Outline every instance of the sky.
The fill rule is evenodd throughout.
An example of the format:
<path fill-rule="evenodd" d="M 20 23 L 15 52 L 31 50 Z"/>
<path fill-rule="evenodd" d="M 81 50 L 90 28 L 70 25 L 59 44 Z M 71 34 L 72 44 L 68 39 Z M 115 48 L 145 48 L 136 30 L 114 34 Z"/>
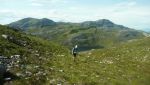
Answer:
<path fill-rule="evenodd" d="M 38 18 L 47 18 L 51 19 L 55 21 L 72 22 L 94 21 L 96 20 L 103 19 L 108 19 L 115 23 L 139 30 L 141 30 L 150 31 L 150 0 L 0 0 L 0 24 L 6 24 L 25 18 L 29 17 Z"/>

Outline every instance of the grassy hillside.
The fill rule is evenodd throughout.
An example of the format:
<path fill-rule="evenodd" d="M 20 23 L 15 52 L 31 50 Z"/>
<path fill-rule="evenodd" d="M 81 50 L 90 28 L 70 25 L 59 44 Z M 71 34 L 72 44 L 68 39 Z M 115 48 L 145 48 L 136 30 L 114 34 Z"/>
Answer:
<path fill-rule="evenodd" d="M 128 42 L 128 43 L 115 47 L 114 47 L 107 49 L 94 50 L 81 53 L 80 54 L 77 59 L 76 62 L 72 62 L 72 60 L 60 58 L 58 62 L 60 63 L 58 63 L 54 62 L 54 66 L 57 66 L 54 68 L 52 69 L 56 70 L 56 67 L 59 67 L 62 70 L 59 70 L 59 72 L 54 73 L 61 78 L 63 83 L 66 85 L 67 84 L 87 85 L 149 85 L 150 81 L 150 70 L 149 72 L 150 66 L 150 46 L 149 41 L 150 43 L 150 37 L 139 40 L 131 41 Z M 54 79 L 55 81 L 57 80 L 55 79 Z"/>
<path fill-rule="evenodd" d="M 34 85 L 32 84 L 40 85 L 44 85 L 47 83 L 49 83 L 49 80 L 52 79 L 51 76 L 52 72 L 53 73 L 50 68 L 52 65 L 52 58 L 54 58 L 60 55 L 64 55 L 64 56 L 68 55 L 68 50 L 63 47 L 48 41 L 35 37 L 27 35 L 26 34 L 5 26 L 0 26 L 0 54 L 3 56 L 10 58 L 10 56 L 16 55 L 20 55 L 19 59 L 13 63 L 15 63 L 15 64 L 10 70 L 11 73 L 19 77 L 19 79 L 13 81 L 14 85 Z M 7 38 L 3 37 L 4 35 L 7 36 L 5 35 L 10 36 Z M 18 61 L 20 62 L 17 62 Z"/>
<path fill-rule="evenodd" d="M 150 82 L 150 70 L 149 72 L 150 66 L 150 38 L 144 38 L 144 39 L 132 41 L 129 42 L 120 46 L 102 50 L 95 50 L 87 52 L 86 53 L 85 55 L 87 56 L 87 53 L 90 60 L 89 61 L 94 64 L 94 67 L 90 64 L 89 68 L 94 69 L 95 67 L 95 75 L 99 75 L 99 77 L 94 79 L 94 80 L 98 79 L 98 80 L 100 79 L 99 83 L 103 84 L 118 85 L 148 85 Z M 95 66 L 98 65 L 98 67 Z"/>
<path fill-rule="evenodd" d="M 150 43 L 150 37 L 139 40 L 136 40 L 128 41 L 128 43 L 115 47 L 105 49 L 88 51 L 79 54 L 75 62 L 74 61 L 68 50 L 63 47 L 36 37 L 27 35 L 21 32 L 16 31 L 9 28 L 5 26 L 0 26 L 0 35 L 6 34 L 5 35 L 13 36 L 13 40 L 5 39 L 4 37 L 0 36 L 0 47 L 1 45 L 0 53 L 5 56 L 9 57 L 12 55 L 20 55 L 20 62 L 11 68 L 10 72 L 19 77 L 11 82 L 15 85 L 47 85 L 54 84 L 70 85 L 74 84 L 79 85 L 149 85 L 150 81 L 149 82 L 150 76 L 150 70 L 149 72 L 150 66 L 149 67 L 150 61 L 150 46 L 149 41 Z"/>
<path fill-rule="evenodd" d="M 53 25 L 52 25 L 48 22 L 42 22 L 42 18 L 41 20 L 39 19 L 35 20 L 36 19 L 30 19 L 26 18 L 25 20 L 27 20 L 26 22 L 22 22 L 25 19 L 13 23 L 9 24 L 9 26 L 14 27 L 19 25 L 21 29 L 25 27 L 23 26 L 23 25 L 27 23 L 28 23 L 28 27 L 26 27 L 24 28 L 26 28 L 25 32 L 34 35 L 39 36 L 46 39 L 52 40 L 68 47 L 69 48 L 70 48 L 76 44 L 78 44 L 80 48 L 80 50 L 86 50 L 98 48 L 105 48 L 113 46 L 120 43 L 125 42 L 132 39 L 137 39 L 145 37 L 143 33 L 143 32 L 131 29 L 130 28 L 115 24 L 114 23 L 110 21 L 105 19 L 94 21 L 88 21 L 80 23 L 70 23 L 58 22 L 54 22 L 57 24 Z M 43 26 L 39 27 L 40 23 L 36 23 L 36 24 L 32 21 L 37 21 L 37 22 L 41 21 L 41 23 L 49 23 L 50 25 Z M 17 25 L 15 24 L 18 23 Z M 37 25 L 38 27 L 36 27 Z"/>

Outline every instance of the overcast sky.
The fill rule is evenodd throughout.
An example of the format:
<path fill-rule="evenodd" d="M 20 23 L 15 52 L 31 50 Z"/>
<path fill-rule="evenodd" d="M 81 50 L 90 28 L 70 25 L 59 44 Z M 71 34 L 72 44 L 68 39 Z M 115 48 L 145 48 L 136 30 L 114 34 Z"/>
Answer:
<path fill-rule="evenodd" d="M 28 17 L 39 18 L 47 18 L 51 19 L 55 21 L 76 22 L 80 22 L 85 21 L 103 19 L 108 19 L 114 22 L 115 23 L 119 24 L 132 28 L 146 30 L 150 29 L 150 0 L 0 0 L 0 24 L 7 24 L 14 21 L 24 18 Z"/>

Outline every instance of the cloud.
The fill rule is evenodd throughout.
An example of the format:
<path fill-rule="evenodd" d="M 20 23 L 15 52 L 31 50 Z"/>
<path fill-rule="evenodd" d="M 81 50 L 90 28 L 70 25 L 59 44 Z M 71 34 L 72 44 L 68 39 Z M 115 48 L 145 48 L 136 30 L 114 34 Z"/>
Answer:
<path fill-rule="evenodd" d="M 112 11 L 116 12 L 120 12 L 126 10 L 127 10 L 136 6 L 137 4 L 137 2 L 135 1 L 125 1 L 115 4 L 112 8 L 114 9 Z"/>
<path fill-rule="evenodd" d="M 9 9 L 2 9 L 1 8 L 0 13 L 7 13 L 13 11 Z"/>
<path fill-rule="evenodd" d="M 69 1 L 65 0 L 50 0 L 51 3 L 67 3 Z"/>
<path fill-rule="evenodd" d="M 135 1 L 125 1 L 115 4 L 120 7 L 124 6 L 122 7 L 126 6 L 124 7 L 130 6 L 134 6 L 138 3 Z"/>
<path fill-rule="evenodd" d="M 13 10 L 7 9 L 1 9 L 0 12 L 0 24 L 8 24 L 8 20 L 9 22 L 13 22 L 13 21 L 18 19 L 19 18 L 15 15 Z"/>
<path fill-rule="evenodd" d="M 41 6 L 39 7 L 43 6 L 43 4 L 37 3 L 31 3 L 32 6 Z"/>
<path fill-rule="evenodd" d="M 45 8 L 52 7 L 56 7 L 61 6 L 68 3 L 68 0 L 29 0 L 29 4 L 34 7 L 47 7 Z"/>
<path fill-rule="evenodd" d="M 36 3 L 34 2 L 39 3 L 48 3 L 54 4 L 58 3 L 56 4 L 61 3 L 66 3 L 70 0 L 30 0 L 28 1 L 32 2 Z"/>

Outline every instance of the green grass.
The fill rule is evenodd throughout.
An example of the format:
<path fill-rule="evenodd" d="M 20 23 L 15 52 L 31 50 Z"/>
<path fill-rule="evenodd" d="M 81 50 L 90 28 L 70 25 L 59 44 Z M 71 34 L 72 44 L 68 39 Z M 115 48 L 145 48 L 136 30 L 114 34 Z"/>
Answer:
<path fill-rule="evenodd" d="M 68 54 L 68 50 L 65 48 L 61 46 L 56 44 L 49 41 L 44 40 L 33 36 L 27 35 L 24 33 L 13 30 L 12 29 L 5 26 L 0 26 L 0 50 L 0 54 L 4 56 L 9 57 L 13 55 L 20 55 L 20 62 L 16 64 L 19 66 L 14 66 L 11 70 L 12 73 L 16 75 L 19 74 L 20 74 L 19 78 L 20 78 L 19 80 L 15 80 L 14 83 L 16 85 L 32 85 L 34 84 L 39 85 L 44 84 L 48 81 L 46 81 L 46 76 L 44 75 L 48 75 L 52 71 L 48 69 L 51 64 L 52 64 L 51 62 L 52 58 L 58 55 L 62 55 L 63 53 Z M 14 38 L 14 40 L 4 39 L 1 35 L 4 35 L 2 34 L 8 35 Z M 24 46 L 17 42 L 16 44 L 17 39 L 18 40 L 24 41 L 26 42 L 26 46 Z M 39 75 L 36 75 L 37 74 Z"/>
<path fill-rule="evenodd" d="M 150 66 L 150 52 L 149 54 L 150 48 L 149 49 L 150 45 L 148 42 L 150 41 L 150 38 L 145 38 L 145 39 L 134 41 L 128 43 L 117 47 L 113 47 L 108 49 L 98 50 L 89 51 L 81 53 L 76 62 L 74 62 L 72 61 L 74 60 L 69 57 L 58 57 L 53 60 L 54 74 L 56 78 L 54 78 L 55 82 L 56 83 L 61 82 L 64 84 L 68 84 L 87 85 L 149 85 L 150 81 L 149 82 L 150 76 L 150 70 L 149 72 Z"/>
<path fill-rule="evenodd" d="M 18 75 L 19 79 L 13 81 L 11 82 L 15 85 L 54 85 L 59 84 L 59 83 L 63 85 L 74 85 L 72 84 L 81 85 L 149 85 L 150 83 L 150 46 L 149 41 L 150 43 L 150 38 L 144 38 L 140 40 L 136 40 L 127 42 L 127 43 L 109 48 L 88 51 L 79 53 L 79 54 L 75 62 L 74 61 L 72 56 L 70 52 L 65 47 L 58 45 L 55 43 L 48 41 L 42 39 L 34 36 L 31 36 L 21 32 L 15 31 L 9 28 L 4 26 L 0 26 L 0 35 L 4 34 L 10 35 L 14 37 L 18 40 L 22 40 L 27 42 L 28 44 L 25 46 L 19 45 L 13 42 L 3 38 L 0 36 L 0 53 L 5 56 L 9 56 L 17 54 L 21 55 L 21 61 L 17 64 L 20 66 L 14 66 L 11 70 L 12 74 Z"/>

